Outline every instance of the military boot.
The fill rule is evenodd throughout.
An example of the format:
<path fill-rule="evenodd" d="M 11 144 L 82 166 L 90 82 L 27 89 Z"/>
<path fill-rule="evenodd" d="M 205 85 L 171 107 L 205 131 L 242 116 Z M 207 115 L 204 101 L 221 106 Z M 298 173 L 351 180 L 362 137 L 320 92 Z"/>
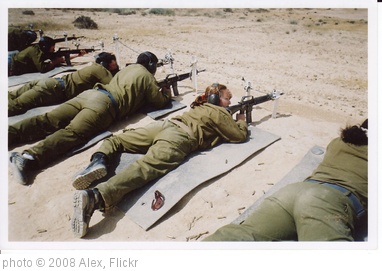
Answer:
<path fill-rule="evenodd" d="M 15 178 L 17 182 L 21 184 L 26 185 L 29 183 L 28 176 L 28 171 L 34 167 L 35 167 L 36 163 L 36 161 L 33 156 L 27 153 L 22 154 L 17 152 L 12 152 L 10 155 L 9 159 L 10 163 L 10 167 Z"/>
<path fill-rule="evenodd" d="M 82 237 L 86 235 L 89 225 L 91 217 L 96 209 L 97 210 L 104 211 L 105 205 L 104 201 L 99 191 L 95 188 L 96 189 L 80 190 L 75 192 L 73 199 L 73 204 L 74 210 L 71 222 L 71 227 L 74 235 L 78 237 Z"/>
<path fill-rule="evenodd" d="M 83 170 L 76 175 L 73 182 L 72 183 L 73 187 L 79 190 L 87 189 L 94 181 L 98 180 L 107 175 L 107 156 L 102 153 L 98 152 L 93 155 L 91 159 L 91 163 Z"/>

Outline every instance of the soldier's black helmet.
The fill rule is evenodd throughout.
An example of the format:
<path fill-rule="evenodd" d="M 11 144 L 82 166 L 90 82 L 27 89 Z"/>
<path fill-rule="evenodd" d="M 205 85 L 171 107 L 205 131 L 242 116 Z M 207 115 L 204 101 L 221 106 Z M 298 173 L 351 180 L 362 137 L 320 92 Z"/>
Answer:
<path fill-rule="evenodd" d="M 25 30 L 23 31 L 26 37 L 27 41 L 27 42 L 25 43 L 30 44 L 36 40 L 37 39 L 37 35 L 35 31 L 29 30 Z"/>
<path fill-rule="evenodd" d="M 143 65 L 148 71 L 154 75 L 156 75 L 155 74 L 157 67 L 158 59 L 155 54 L 152 53 L 148 51 L 142 53 L 138 56 L 136 64 L 137 63 Z"/>
<path fill-rule="evenodd" d="M 55 45 L 55 41 L 51 38 L 47 36 L 44 36 L 40 38 L 39 42 L 39 46 L 42 51 L 46 53 L 49 52 L 50 47 Z"/>

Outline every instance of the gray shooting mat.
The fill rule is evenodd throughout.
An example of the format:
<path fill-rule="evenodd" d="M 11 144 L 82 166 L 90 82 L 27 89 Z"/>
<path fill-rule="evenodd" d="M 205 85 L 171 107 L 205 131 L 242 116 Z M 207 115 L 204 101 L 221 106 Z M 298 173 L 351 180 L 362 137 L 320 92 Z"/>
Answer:
<path fill-rule="evenodd" d="M 61 73 L 66 72 L 76 71 L 78 69 L 76 69 L 71 66 L 60 66 L 62 67 L 57 67 L 50 71 L 45 73 L 39 73 L 41 72 L 34 73 L 30 73 L 14 76 L 12 76 L 8 77 L 8 87 L 10 87 L 26 83 L 34 80 L 41 79 L 54 76 Z"/>
<path fill-rule="evenodd" d="M 44 114 L 52 110 L 58 106 L 56 105 L 52 105 L 50 106 L 46 106 L 34 108 L 29 110 L 23 114 L 8 117 L 8 125 L 10 125 L 22 120 L 35 116 L 39 115 Z"/>
<path fill-rule="evenodd" d="M 278 182 L 270 189 L 260 198 L 244 212 L 236 219 L 231 224 L 240 224 L 253 213 L 253 212 L 264 200 L 266 198 L 283 187 L 289 184 L 297 182 L 301 182 L 311 175 L 313 171 L 319 164 L 322 160 L 324 156 L 325 152 L 324 148 L 317 146 L 313 146 L 307 153 L 297 165 Z"/>
<path fill-rule="evenodd" d="M 162 109 L 156 110 L 152 107 L 145 107 L 142 111 L 150 117 L 155 120 L 159 119 L 168 114 L 182 109 L 187 107 L 187 106 L 175 100 L 171 100 L 171 102 L 169 105 Z"/>
<path fill-rule="evenodd" d="M 161 178 L 148 184 L 141 188 L 131 192 L 122 200 L 118 206 L 126 215 L 142 228 L 147 230 L 153 225 L 187 194 L 201 184 L 231 170 L 253 155 L 276 141 L 280 139 L 280 137 L 255 127 L 249 127 L 251 134 L 247 142 L 239 144 L 228 143 L 222 144 L 210 150 L 192 154 L 191 156 L 178 167 Z M 143 155 L 137 154 L 131 154 L 123 153 L 119 164 L 115 172 L 119 173 L 131 163 Z M 165 197 L 165 203 L 159 210 L 153 211 L 151 206 L 156 189 Z M 209 161 L 214 161 L 214 167 L 211 167 Z"/>

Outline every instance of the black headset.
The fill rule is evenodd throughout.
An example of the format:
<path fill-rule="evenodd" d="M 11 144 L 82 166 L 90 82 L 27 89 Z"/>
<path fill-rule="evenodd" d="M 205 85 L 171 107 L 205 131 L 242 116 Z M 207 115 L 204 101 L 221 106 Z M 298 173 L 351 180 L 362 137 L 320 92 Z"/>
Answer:
<path fill-rule="evenodd" d="M 152 55 L 148 52 L 147 51 L 142 53 L 147 56 L 149 58 L 149 62 L 147 67 L 150 72 L 153 73 L 153 71 L 156 71 L 157 65 L 156 67 L 157 63 L 153 62 L 152 59 Z"/>
<path fill-rule="evenodd" d="M 217 91 L 217 93 L 215 93 L 208 95 L 208 97 L 207 102 L 215 105 L 219 105 L 220 103 L 220 95 L 219 84 L 217 83 L 213 83 L 211 86 L 211 87 L 216 89 Z"/>
<path fill-rule="evenodd" d="M 48 52 L 51 46 L 55 45 L 55 43 L 53 39 L 49 37 L 45 36 L 44 36 L 40 38 L 39 43 L 38 43 L 42 51 L 46 53 Z"/>
<path fill-rule="evenodd" d="M 105 52 L 101 52 L 95 56 L 95 62 L 101 65 L 107 69 L 112 60 L 115 60 L 116 62 L 116 58 L 114 54 Z"/>

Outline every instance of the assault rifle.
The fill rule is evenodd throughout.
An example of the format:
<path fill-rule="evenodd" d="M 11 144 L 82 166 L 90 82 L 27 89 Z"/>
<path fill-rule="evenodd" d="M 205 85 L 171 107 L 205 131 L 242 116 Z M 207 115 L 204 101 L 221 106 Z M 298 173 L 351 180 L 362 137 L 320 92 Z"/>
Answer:
<path fill-rule="evenodd" d="M 52 53 L 51 58 L 60 57 L 64 56 L 65 57 L 65 61 L 68 66 L 71 66 L 70 55 L 73 54 L 78 54 L 82 51 L 85 51 L 86 53 L 91 52 L 98 51 L 101 49 L 88 48 L 90 49 L 73 49 L 73 50 L 65 48 L 59 48 L 58 51 Z"/>
<path fill-rule="evenodd" d="M 72 37 L 68 37 L 64 35 L 66 37 L 62 38 L 58 38 L 54 39 L 54 42 L 57 43 L 67 41 L 76 40 L 80 38 L 84 38 L 84 36 L 81 36 L 77 37 L 73 35 Z"/>
<path fill-rule="evenodd" d="M 274 90 L 272 93 L 254 98 L 253 96 L 243 96 L 241 100 L 238 104 L 227 107 L 227 109 L 230 113 L 232 115 L 239 111 L 240 111 L 240 114 L 246 114 L 246 122 L 251 124 L 252 120 L 252 110 L 254 105 L 260 104 L 271 100 L 275 100 L 279 98 L 284 93 Z"/>
<path fill-rule="evenodd" d="M 178 96 L 179 95 L 177 83 L 179 81 L 181 81 L 188 78 L 192 79 L 192 72 L 188 72 L 190 73 L 179 74 L 181 75 L 174 74 L 170 74 L 166 76 L 166 78 L 159 81 L 158 80 L 158 84 L 160 88 L 165 87 L 169 87 L 171 86 L 173 90 L 174 96 Z M 201 70 L 197 70 L 197 75 L 198 73 L 206 71 L 205 69 Z"/>

